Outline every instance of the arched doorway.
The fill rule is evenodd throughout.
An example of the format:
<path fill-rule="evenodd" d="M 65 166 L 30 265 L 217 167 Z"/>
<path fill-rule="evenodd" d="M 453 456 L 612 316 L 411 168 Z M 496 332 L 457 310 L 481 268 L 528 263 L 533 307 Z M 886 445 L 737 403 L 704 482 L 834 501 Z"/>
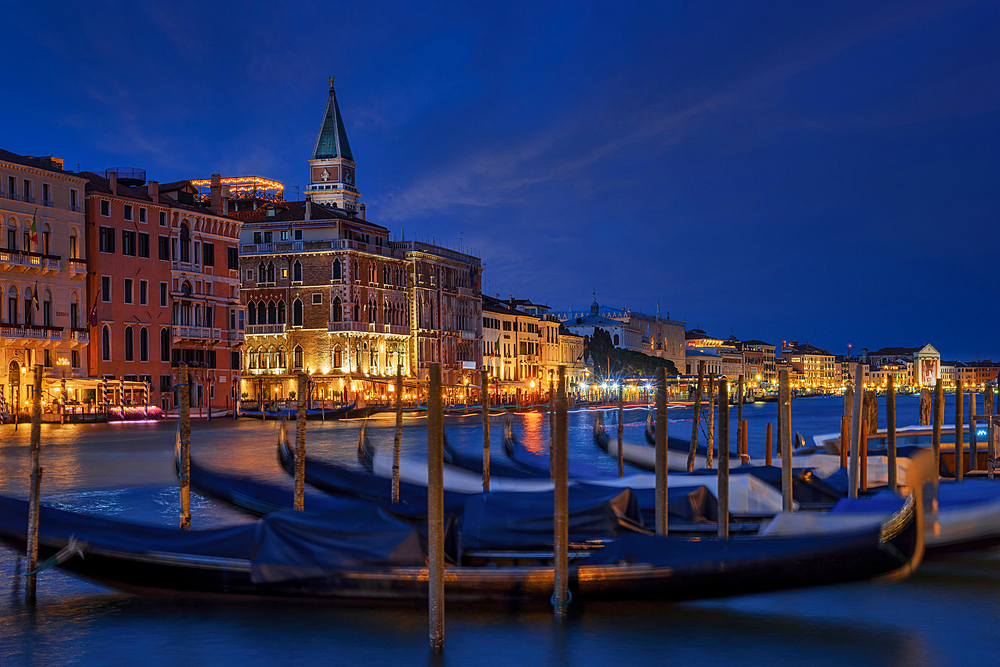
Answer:
<path fill-rule="evenodd" d="M 17 411 L 20 404 L 20 383 L 21 379 L 20 366 L 16 360 L 12 360 L 9 365 L 8 376 L 8 384 L 9 392 L 6 398 L 8 409 L 12 412 Z"/>

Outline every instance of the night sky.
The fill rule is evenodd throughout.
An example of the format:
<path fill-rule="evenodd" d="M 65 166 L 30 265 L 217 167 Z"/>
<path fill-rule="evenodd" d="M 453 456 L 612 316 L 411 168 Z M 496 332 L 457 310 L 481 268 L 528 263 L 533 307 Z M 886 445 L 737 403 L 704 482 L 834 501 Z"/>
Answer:
<path fill-rule="evenodd" d="M 587 309 L 595 291 L 601 304 L 653 313 L 656 308 L 716 336 L 806 341 L 837 353 L 864 347 L 935 345 L 946 359 L 1000 358 L 998 292 L 1000 173 L 1000 4 L 986 2 L 822 2 L 486 3 L 404 7 L 397 3 L 228 3 L 186 2 L 16 3 L 6 7 L 2 148 L 24 154 L 61 156 L 69 169 L 140 166 L 158 181 L 254 174 L 283 181 L 290 200 L 307 184 L 307 163 L 321 122 L 329 76 L 334 76 L 369 218 L 399 233 L 477 252 L 486 263 L 485 292 L 540 301 L 560 310 Z"/>

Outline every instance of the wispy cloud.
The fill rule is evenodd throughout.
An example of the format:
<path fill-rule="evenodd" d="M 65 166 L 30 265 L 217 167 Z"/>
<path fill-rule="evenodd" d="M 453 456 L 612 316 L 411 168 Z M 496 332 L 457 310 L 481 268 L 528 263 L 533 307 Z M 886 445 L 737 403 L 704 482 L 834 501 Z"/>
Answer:
<path fill-rule="evenodd" d="M 754 105 L 761 94 L 783 81 L 836 56 L 892 26 L 944 8 L 941 3 L 928 1 L 869 19 L 863 24 L 850 23 L 811 39 L 792 42 L 762 59 L 763 65 L 730 81 L 696 90 L 680 91 L 661 101 L 631 109 L 609 108 L 597 113 L 589 104 L 580 104 L 532 135 L 518 138 L 497 135 L 472 152 L 457 156 L 452 162 L 402 188 L 379 198 L 379 214 L 388 222 L 461 207 L 486 207 L 524 203 L 531 186 L 583 177 L 588 168 L 624 150 L 647 147 L 659 150 L 682 142 L 701 131 L 700 117 L 717 112 L 739 112 L 744 105 Z M 690 100 L 678 106 L 676 99 Z"/>

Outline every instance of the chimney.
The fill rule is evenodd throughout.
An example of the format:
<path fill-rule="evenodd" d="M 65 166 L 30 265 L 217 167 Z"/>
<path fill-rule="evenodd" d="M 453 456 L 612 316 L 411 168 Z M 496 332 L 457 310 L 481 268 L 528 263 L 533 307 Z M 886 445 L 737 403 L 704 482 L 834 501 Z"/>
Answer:
<path fill-rule="evenodd" d="M 157 181 L 150 180 L 147 185 L 147 191 L 149 196 L 154 204 L 159 202 L 159 185 Z"/>
<path fill-rule="evenodd" d="M 308 196 L 305 201 L 305 214 L 304 218 L 307 222 L 311 220 L 312 209 L 311 204 L 311 200 Z"/>
<path fill-rule="evenodd" d="M 213 174 L 211 178 L 210 193 L 210 209 L 217 215 L 223 215 L 222 195 L 221 174 Z"/>
<path fill-rule="evenodd" d="M 361 221 L 366 219 L 365 214 L 366 208 L 364 203 L 360 204 L 360 217 Z"/>
<path fill-rule="evenodd" d="M 108 179 L 112 195 L 117 195 L 117 173 L 112 171 L 113 172 L 108 172 Z"/>
<path fill-rule="evenodd" d="M 230 204 L 231 198 L 230 187 L 227 185 L 223 185 L 222 188 L 223 212 L 224 215 L 229 215 L 230 209 Z"/>

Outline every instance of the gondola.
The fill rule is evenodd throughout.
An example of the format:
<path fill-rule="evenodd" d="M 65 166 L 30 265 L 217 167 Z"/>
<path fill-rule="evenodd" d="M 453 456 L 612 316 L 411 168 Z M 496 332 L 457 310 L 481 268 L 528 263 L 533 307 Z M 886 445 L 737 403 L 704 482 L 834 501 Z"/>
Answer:
<path fill-rule="evenodd" d="M 306 420 L 334 420 L 348 418 L 355 409 L 356 403 L 352 403 L 341 407 L 332 409 L 318 408 L 311 408 L 306 410 Z M 240 416 L 253 419 L 276 420 L 282 420 L 286 419 L 293 420 L 297 419 L 298 413 L 296 409 L 278 410 L 266 410 L 265 411 L 240 409 Z"/>
<path fill-rule="evenodd" d="M 531 471 L 538 477 L 550 479 L 551 475 L 549 455 L 545 454 L 538 454 L 528 451 L 518 440 L 512 429 L 510 418 L 504 421 L 503 450 L 506 456 L 520 468 Z M 570 478 L 597 478 L 611 474 L 571 458 L 567 458 L 567 473 Z"/>
<path fill-rule="evenodd" d="M 655 470 L 655 449 L 647 444 L 636 444 L 623 441 L 622 448 L 622 454 L 623 460 L 639 468 L 651 471 Z M 669 471 L 679 472 L 686 471 L 690 447 L 690 443 L 680 439 L 668 437 L 667 466 Z M 595 444 L 613 458 L 617 458 L 618 454 L 617 438 L 611 438 L 605 430 L 602 417 L 598 415 L 593 431 Z M 707 447 L 697 446 L 694 466 L 695 470 L 707 468 Z M 735 468 L 741 465 L 740 457 L 730 451 L 730 468 Z"/>
<path fill-rule="evenodd" d="M 781 492 L 750 474 L 733 476 L 729 484 L 730 514 L 750 517 L 771 516 L 782 510 Z M 652 517 L 655 506 L 655 476 L 650 473 L 639 473 L 621 478 L 605 476 L 594 478 L 574 479 L 570 481 L 570 489 L 593 487 L 631 488 L 637 494 L 644 516 Z M 359 441 L 358 457 L 363 467 L 385 483 L 390 483 L 392 475 L 392 455 L 386 450 L 375 450 L 363 436 Z M 481 489 L 481 477 L 476 473 L 446 464 L 443 477 L 445 493 L 478 493 Z M 549 479 L 511 479 L 491 475 L 491 490 L 518 492 L 532 492 L 549 491 L 554 487 Z M 410 488 L 425 489 L 428 477 L 426 460 L 415 458 L 401 458 L 399 464 L 400 484 L 406 483 Z M 693 490 L 704 486 L 716 498 L 718 481 L 716 476 L 708 474 L 702 475 L 676 474 L 669 477 L 668 488 Z M 320 466 L 342 478 L 347 471 L 329 463 L 311 463 L 307 456 L 307 472 L 310 465 Z M 280 455 L 283 466 L 290 475 L 294 472 L 291 455 L 285 446 L 285 453 Z"/>
<path fill-rule="evenodd" d="M 148 526 L 41 507 L 38 540 L 40 559 L 60 556 L 59 568 L 117 590 L 161 596 L 303 600 L 329 603 L 416 602 L 427 601 L 427 539 L 413 523 L 394 517 L 376 505 L 356 499 L 336 514 L 286 511 L 272 513 L 254 523 L 231 528 L 192 531 Z M 568 583 L 574 602 L 643 600 L 664 601 L 694 600 L 873 579 L 906 577 L 921 562 L 923 546 L 920 504 L 911 499 L 885 522 L 847 532 L 794 537 L 707 539 L 629 533 L 571 551 Z M 555 584 L 551 552 L 519 553 L 521 566 L 505 554 L 463 554 L 461 526 L 449 521 L 444 588 L 448 601 L 548 604 Z M 27 503 L 0 496 L 0 538 L 22 552 L 26 544 Z"/>

